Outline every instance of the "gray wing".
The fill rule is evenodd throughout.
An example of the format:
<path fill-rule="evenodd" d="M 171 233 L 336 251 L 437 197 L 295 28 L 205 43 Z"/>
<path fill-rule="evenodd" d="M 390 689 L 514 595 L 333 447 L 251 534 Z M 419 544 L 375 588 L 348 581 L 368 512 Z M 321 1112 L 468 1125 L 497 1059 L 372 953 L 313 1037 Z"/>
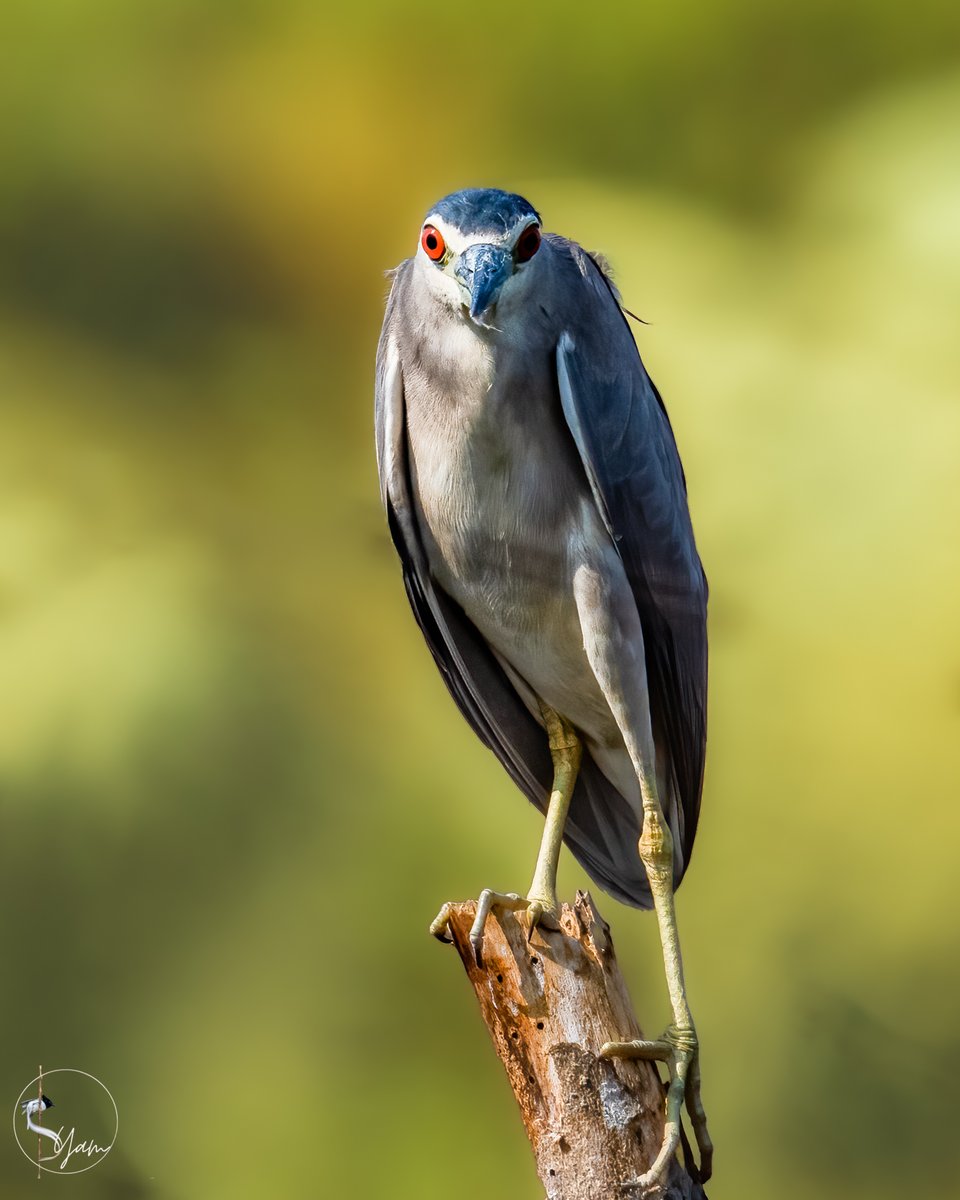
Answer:
<path fill-rule="evenodd" d="M 402 363 L 392 335 L 394 310 L 403 287 L 402 266 L 392 288 L 377 355 L 375 415 L 378 468 L 382 495 L 394 544 L 401 560 L 406 591 L 411 607 L 447 688 L 461 712 L 483 743 L 494 752 L 519 788 L 536 807 L 545 812 L 553 779 L 546 732 L 531 714 L 479 632 L 457 603 L 434 580 L 427 563 L 412 497 L 407 441 Z M 615 898 L 633 906 L 650 907 L 652 900 L 636 847 L 639 831 L 636 815 L 589 756 L 585 754 L 565 828 L 564 841 L 592 877 Z"/>
<path fill-rule="evenodd" d="M 706 743 L 707 639 L 706 630 L 707 583 L 694 542 L 681 463 L 664 405 L 645 369 L 611 283 L 591 256 L 569 243 L 570 261 L 576 268 L 578 302 L 557 350 L 558 382 L 563 410 L 578 448 L 598 507 L 621 556 L 643 627 L 653 730 L 659 756 L 666 750 L 672 794 L 663 800 L 675 839 L 675 883 L 679 883 L 691 855 L 700 807 Z"/>

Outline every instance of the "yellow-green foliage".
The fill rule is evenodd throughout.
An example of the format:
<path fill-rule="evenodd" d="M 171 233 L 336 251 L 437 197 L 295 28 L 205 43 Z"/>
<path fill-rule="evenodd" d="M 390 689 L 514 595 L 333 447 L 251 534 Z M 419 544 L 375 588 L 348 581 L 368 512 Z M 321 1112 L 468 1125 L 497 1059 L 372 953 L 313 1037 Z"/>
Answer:
<path fill-rule="evenodd" d="M 3 796 L 4 1082 L 11 1103 L 38 1063 L 95 1071 L 117 1096 L 121 1134 L 112 1157 L 71 1184 L 74 1196 L 521 1198 L 541 1196 L 508 1094 L 451 954 L 425 935 L 441 900 L 527 885 L 540 823 L 454 711 L 409 615 L 379 507 L 371 444 L 372 368 L 388 268 L 415 248 L 421 214 L 440 193 L 473 183 L 523 191 L 555 228 L 610 257 L 649 368 L 663 391 L 685 460 L 696 529 L 712 586 L 710 748 L 700 841 L 678 904 L 718 1165 L 713 1199 L 887 1198 L 948 1192 L 956 1183 L 960 649 L 958 634 L 960 483 L 960 165 L 950 6 L 812 3 L 779 12 L 754 0 L 655 6 L 355 5 L 208 3 L 43 2 L 5 5 L 0 226 L 0 790 Z M 651 1033 L 666 1017 L 654 922 L 609 900 L 603 905 Z M 0 1138 L 3 1195 L 26 1195 L 31 1168 Z M 584 879 L 565 856 L 559 882 L 568 896 Z"/>

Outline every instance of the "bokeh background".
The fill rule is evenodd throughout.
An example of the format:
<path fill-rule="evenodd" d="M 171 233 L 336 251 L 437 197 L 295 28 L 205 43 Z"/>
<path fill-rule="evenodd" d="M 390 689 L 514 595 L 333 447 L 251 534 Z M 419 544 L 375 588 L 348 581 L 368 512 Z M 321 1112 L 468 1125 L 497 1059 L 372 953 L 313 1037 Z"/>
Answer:
<path fill-rule="evenodd" d="M 590 4 L 313 4 L 299 0 L 5 0 L 0 18 L 0 785 L 2 792 L 3 1086 L 11 1104 L 40 1064 L 93 1071 L 117 1097 L 120 1137 L 107 1163 L 68 1184 L 75 1197 L 315 1196 L 537 1200 L 542 1194 L 509 1094 L 452 953 L 425 935 L 441 900 L 527 884 L 540 823 L 454 711 L 409 615 L 379 506 L 372 447 L 372 369 L 389 267 L 413 251 L 428 204 L 458 186 L 490 183 L 526 193 L 554 228 L 609 256 L 679 436 L 699 541 L 712 586 L 710 748 L 700 843 L 679 906 L 717 1160 L 714 1200 L 952 1194 L 958 1172 L 960 723 L 960 339 L 960 8 L 935 2 Z M 654 921 L 605 901 L 643 1023 L 653 1033 L 667 1017 Z M 38 1185 L 10 1136 L 0 1139 L 2 1195 L 31 1196 Z M 565 857 L 560 882 L 568 897 L 585 880 Z"/>

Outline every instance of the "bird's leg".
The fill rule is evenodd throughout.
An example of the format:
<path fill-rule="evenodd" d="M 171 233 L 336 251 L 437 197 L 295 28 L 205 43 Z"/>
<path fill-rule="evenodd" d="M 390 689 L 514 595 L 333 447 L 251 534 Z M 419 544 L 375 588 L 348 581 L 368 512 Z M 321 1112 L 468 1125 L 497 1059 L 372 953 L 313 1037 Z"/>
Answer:
<path fill-rule="evenodd" d="M 528 894 L 529 934 L 545 916 L 555 922 L 559 915 L 559 907 L 556 893 L 556 882 L 563 832 L 579 769 L 583 748 L 572 726 L 551 708 L 541 703 L 541 711 L 547 728 L 554 775 L 541 843 L 534 874 Z"/>
<path fill-rule="evenodd" d="M 605 1044 L 600 1056 L 644 1059 L 665 1062 L 669 1072 L 664 1138 L 655 1161 L 642 1177 L 623 1186 L 625 1190 L 647 1190 L 661 1182 L 679 1143 L 681 1112 L 684 1103 L 690 1117 L 700 1155 L 700 1178 L 704 1183 L 711 1175 L 713 1150 L 700 1095 L 699 1045 L 686 994 L 674 902 L 673 881 L 673 840 L 656 793 L 642 780 L 644 821 L 638 848 L 648 877 L 659 927 L 673 1021 L 657 1040 Z"/>
<path fill-rule="evenodd" d="M 540 848 L 532 882 L 526 899 L 515 893 L 498 893 L 486 888 L 479 898 L 475 920 L 471 928 L 470 939 L 478 965 L 482 964 L 482 950 L 484 926 L 491 909 L 497 907 L 514 911 L 527 910 L 528 939 L 540 923 L 556 926 L 559 910 L 556 892 L 556 879 L 564 826 L 576 781 L 582 754 L 581 743 L 571 725 L 552 709 L 541 703 L 541 709 L 548 735 L 554 775 Z M 446 936 L 450 907 L 447 903 L 430 926 L 430 932 L 441 940 L 449 940 Z"/>

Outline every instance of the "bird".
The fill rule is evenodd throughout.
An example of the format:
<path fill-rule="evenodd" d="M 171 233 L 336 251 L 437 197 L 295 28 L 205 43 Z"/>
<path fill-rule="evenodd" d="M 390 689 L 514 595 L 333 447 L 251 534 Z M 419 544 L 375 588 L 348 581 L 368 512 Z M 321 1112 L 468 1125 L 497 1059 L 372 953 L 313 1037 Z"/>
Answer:
<path fill-rule="evenodd" d="M 61 1146 L 61 1140 L 58 1133 L 33 1122 L 31 1117 L 53 1107 L 55 1103 L 42 1093 L 40 1099 L 34 1098 L 21 1104 L 21 1112 L 25 1115 L 28 1129 L 53 1140 L 55 1152 L 59 1153 Z"/>
<path fill-rule="evenodd" d="M 700 1093 L 700 1051 L 683 975 L 673 894 L 689 864 L 700 808 L 706 748 L 707 582 L 694 539 L 683 468 L 664 403 L 646 371 L 606 263 L 570 239 L 543 230 L 540 213 L 522 196 L 495 188 L 469 188 L 449 194 L 432 206 L 419 228 L 417 249 L 394 270 L 377 352 L 375 396 L 376 449 L 381 494 L 410 605 L 448 691 L 481 741 L 493 751 L 520 790 L 546 817 L 531 887 L 525 895 L 483 890 L 469 939 L 480 965 L 485 921 L 495 907 L 518 912 L 529 930 L 557 924 L 556 876 L 562 840 L 601 888 L 626 905 L 656 910 L 673 1019 L 657 1040 L 605 1043 L 602 1056 L 662 1061 L 669 1073 L 663 1142 L 649 1170 L 627 1186 L 653 1187 L 662 1180 L 679 1144 L 682 1108 L 686 1106 L 699 1149 L 701 1181 L 711 1175 L 713 1150 Z M 450 905 L 443 906 L 430 931 L 445 941 Z"/>

